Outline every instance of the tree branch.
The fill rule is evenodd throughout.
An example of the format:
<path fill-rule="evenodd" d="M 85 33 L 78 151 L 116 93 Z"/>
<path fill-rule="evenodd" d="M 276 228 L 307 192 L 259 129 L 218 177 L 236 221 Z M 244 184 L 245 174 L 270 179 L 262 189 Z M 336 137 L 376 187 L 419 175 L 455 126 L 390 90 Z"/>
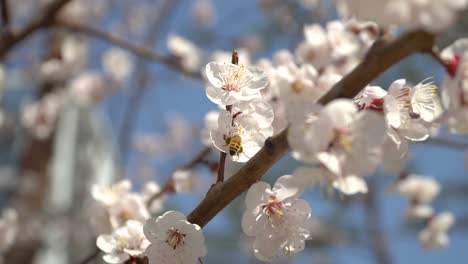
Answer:
<path fill-rule="evenodd" d="M 170 68 L 195 79 L 202 79 L 201 73 L 197 72 L 190 72 L 185 70 L 179 62 L 178 59 L 170 55 L 163 55 L 156 52 L 147 47 L 132 43 L 125 39 L 107 32 L 85 25 L 75 23 L 67 21 L 62 20 L 60 21 L 56 21 L 53 26 L 61 27 L 74 32 L 83 34 L 88 36 L 93 37 L 117 46 L 130 52 L 139 57 L 150 60 L 158 62 L 166 65 L 170 67 Z"/>
<path fill-rule="evenodd" d="M 376 42 L 369 51 L 363 61 L 350 73 L 339 82 L 324 96 L 318 102 L 325 104 L 336 98 L 342 97 L 349 98 L 353 97 L 368 84 L 389 68 L 408 56 L 418 52 L 430 52 L 435 43 L 435 36 L 431 34 L 421 31 L 415 31 L 404 34 L 396 39 L 385 38 Z M 250 187 L 254 183 L 259 180 L 268 169 L 284 155 L 288 152 L 290 148 L 287 141 L 287 128 L 273 138 L 269 139 L 267 144 L 234 175 L 224 182 L 216 185 L 208 192 L 206 196 L 201 202 L 187 217 L 188 221 L 203 227 L 226 206 L 235 198 Z"/>
<path fill-rule="evenodd" d="M 10 22 L 10 18 L 9 5 L 8 0 L 2 0 L 0 1 L 1 9 L 1 18 L 3 26 L 8 33 Z"/>
<path fill-rule="evenodd" d="M 70 0 L 56 0 L 50 4 L 41 12 L 37 16 L 33 18 L 31 22 L 21 30 L 17 32 L 12 32 L 8 34 L 3 35 L 0 39 L 0 60 L 4 59 L 5 55 L 17 44 L 23 41 L 33 33 L 38 30 L 51 24 L 59 12 Z"/>
<path fill-rule="evenodd" d="M 198 153 L 194 158 L 182 166 L 181 166 L 173 171 L 175 171 L 179 169 L 186 170 L 191 169 L 197 165 L 203 163 L 205 159 L 211 152 L 211 148 L 210 147 L 206 147 Z M 172 179 L 172 173 L 171 175 L 167 181 L 162 188 L 160 192 L 154 194 L 147 202 L 147 206 L 151 206 L 151 204 L 169 190 L 171 189 Z"/>

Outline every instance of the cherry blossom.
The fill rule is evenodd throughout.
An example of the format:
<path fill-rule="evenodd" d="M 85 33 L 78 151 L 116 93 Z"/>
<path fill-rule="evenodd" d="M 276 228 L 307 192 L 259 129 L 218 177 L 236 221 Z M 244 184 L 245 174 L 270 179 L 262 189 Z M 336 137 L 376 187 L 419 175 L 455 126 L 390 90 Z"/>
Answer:
<path fill-rule="evenodd" d="M 444 79 L 442 83 L 443 90 L 442 91 L 442 96 L 443 102 L 448 111 L 448 124 L 452 133 L 464 134 L 468 134 L 468 63 L 468 39 L 460 39 L 442 51 L 441 56 L 446 62 L 446 66 L 448 75 Z"/>
<path fill-rule="evenodd" d="M 296 115 L 300 116 L 318 107 L 314 104 L 321 96 L 327 92 L 327 90 L 318 89 L 316 85 L 318 74 L 314 67 L 310 65 L 304 65 L 299 68 L 294 64 L 283 65 L 277 68 L 277 83 L 279 90 L 280 100 L 285 103 L 286 115 L 290 119 Z"/>
<path fill-rule="evenodd" d="M 104 261 L 111 264 L 118 263 L 123 263 L 132 257 L 142 257 L 142 255 L 150 243 L 143 234 L 143 225 L 141 222 L 133 220 L 129 220 L 121 227 L 114 230 L 111 234 L 105 235 L 101 235 L 96 239 L 96 244 L 99 249 L 106 253 L 103 257 Z"/>
<path fill-rule="evenodd" d="M 439 99 L 436 86 L 431 83 L 420 83 L 415 86 L 409 86 L 403 78 L 392 83 L 387 94 L 384 99 L 384 108 L 386 120 L 389 126 L 397 131 L 399 135 L 413 141 L 423 141 L 429 137 L 429 130 L 427 123 L 432 121 L 439 116 L 442 110 Z"/>
<path fill-rule="evenodd" d="M 8 209 L 3 210 L 2 214 L 0 218 L 0 264 L 2 261 L 2 254 L 9 249 L 14 242 L 16 238 L 18 231 L 17 223 L 18 221 L 18 217 L 16 211 L 12 209 L 8 208 Z"/>
<path fill-rule="evenodd" d="M 210 135 L 210 131 L 216 131 L 218 128 L 219 111 L 209 111 L 205 116 L 204 125 L 203 129 L 201 131 L 201 139 L 203 144 L 210 147 L 214 147 L 213 146 Z"/>
<path fill-rule="evenodd" d="M 90 71 L 82 73 L 71 80 L 68 86 L 68 89 L 72 98 L 79 103 L 83 105 L 90 106 L 94 105 L 98 103 L 111 91 L 109 86 L 106 83 L 103 76 L 97 72 Z"/>
<path fill-rule="evenodd" d="M 450 0 L 428 1 L 409 0 L 338 0 L 338 9 L 343 16 L 349 18 L 355 16 L 360 19 L 368 20 L 377 22 L 381 26 L 399 25 L 408 28 L 419 28 L 434 32 L 438 32 L 450 26 L 455 21 L 457 12 L 462 10 L 467 6 L 468 2 L 464 0 L 458 0 L 454 1 Z M 384 12 L 376 12 L 376 10 L 381 10 Z"/>
<path fill-rule="evenodd" d="M 179 60 L 181 65 L 186 71 L 193 72 L 198 72 L 201 66 L 202 60 L 201 56 L 202 56 L 200 49 L 193 43 L 186 39 L 178 35 L 174 34 L 170 34 L 168 37 L 167 44 L 169 52 L 173 55 Z"/>
<path fill-rule="evenodd" d="M 322 186 L 326 186 L 326 191 L 330 194 L 333 188 L 346 195 L 354 195 L 360 193 L 368 193 L 368 187 L 365 181 L 361 178 L 353 175 L 349 175 L 346 177 L 339 177 L 335 175 L 325 168 L 323 167 L 304 167 L 306 166 L 297 168 L 293 174 L 295 178 L 296 177 L 303 179 L 304 187 L 311 188 L 318 185 Z"/>
<path fill-rule="evenodd" d="M 420 203 L 431 203 L 435 197 L 440 193 L 440 189 L 439 183 L 433 178 L 424 176 L 416 175 L 409 175 L 409 176 L 399 181 L 395 187 L 397 192 L 406 197 L 411 201 L 416 201 Z"/>
<path fill-rule="evenodd" d="M 246 104 L 248 108 L 238 105 L 234 105 L 232 113 L 228 111 L 221 111 L 218 121 L 218 129 L 211 131 L 211 138 L 215 147 L 221 151 L 229 154 L 233 161 L 240 162 L 246 162 L 260 150 L 266 139 L 272 135 L 273 129 L 271 125 L 272 119 L 272 110 L 268 105 L 260 101 L 256 101 Z M 251 110 L 252 114 L 246 114 Z M 256 112 L 255 116 L 253 112 Z M 259 116 L 263 116 L 261 119 Z"/>
<path fill-rule="evenodd" d="M 197 225 L 189 223 L 186 218 L 182 213 L 175 211 L 168 211 L 161 216 L 154 218 L 148 220 L 144 226 L 144 234 L 151 244 L 146 250 L 145 254 L 149 259 L 150 263 L 171 264 L 194 264 L 202 257 L 206 255 L 206 248 L 204 244 L 204 236 L 201 228 Z"/>
<path fill-rule="evenodd" d="M 33 136 L 39 139 L 45 139 L 49 137 L 55 127 L 56 122 L 65 100 L 63 93 L 50 93 L 42 98 L 38 101 L 31 104 L 26 105 L 23 110 L 22 123 L 29 131 Z"/>
<path fill-rule="evenodd" d="M 358 112 L 358 108 L 351 100 L 343 99 L 339 99 L 333 101 L 325 106 L 318 114 L 313 114 L 307 119 L 305 124 L 301 122 L 292 123 L 288 139 L 291 146 L 296 153 L 295 157 L 305 162 L 314 163 L 318 162 L 335 175 L 341 177 L 352 176 L 356 176 L 360 177 L 370 175 L 376 168 L 381 160 L 381 149 L 385 136 L 385 126 L 382 118 L 374 112 L 366 110 Z"/>
<path fill-rule="evenodd" d="M 286 175 L 279 178 L 272 189 L 268 183 L 262 182 L 257 182 L 249 188 L 246 198 L 246 207 L 242 220 L 242 229 L 246 235 L 255 237 L 253 248 L 255 256 L 262 261 L 272 261 L 282 253 L 290 254 L 297 253 L 303 250 L 305 246 L 305 240 L 310 239 L 309 221 L 311 216 L 311 209 L 306 201 L 298 198 L 303 191 L 300 180 L 290 175 Z"/>
<path fill-rule="evenodd" d="M 266 74 L 262 71 L 256 68 L 252 68 L 241 65 L 227 64 L 228 63 L 209 62 L 206 67 L 206 75 L 208 82 L 206 89 L 206 93 L 208 97 L 213 103 L 223 105 L 231 105 L 240 101 L 247 101 L 261 98 L 260 90 L 266 88 L 268 81 Z"/>
<path fill-rule="evenodd" d="M 98 184 L 94 184 L 91 188 L 91 194 L 94 199 L 99 202 L 107 206 L 110 206 L 119 201 L 120 198 L 129 194 L 131 190 L 132 186 L 130 180 L 122 180 L 111 186 L 104 185 Z"/>
<path fill-rule="evenodd" d="M 425 248 L 430 249 L 443 248 L 448 246 L 449 242 L 449 237 L 447 233 L 451 226 L 454 224 L 455 220 L 453 214 L 446 212 L 444 212 L 430 219 L 428 223 L 426 228 L 419 233 L 419 239 L 421 243 Z"/>
<path fill-rule="evenodd" d="M 166 199 L 166 195 L 160 195 L 157 199 L 153 199 L 153 196 L 160 193 L 162 190 L 160 185 L 159 185 L 155 182 L 147 182 L 144 187 L 142 191 L 143 202 L 144 201 L 146 205 L 152 198 L 152 201 L 150 205 L 149 203 L 148 210 L 152 213 L 157 213 L 163 210 L 164 206 L 164 203 Z"/>
<path fill-rule="evenodd" d="M 359 109 L 369 109 L 381 112 L 383 111 L 383 106 L 384 98 L 387 94 L 387 91 L 378 86 L 366 86 L 354 99 L 355 103 L 358 105 Z"/>
<path fill-rule="evenodd" d="M 130 76 L 133 70 L 133 61 L 131 56 L 125 51 L 121 49 L 115 48 L 111 48 L 104 53 L 102 59 L 102 63 L 104 71 L 110 76 L 112 80 L 116 81 L 117 83 L 121 83 L 127 80 Z"/>

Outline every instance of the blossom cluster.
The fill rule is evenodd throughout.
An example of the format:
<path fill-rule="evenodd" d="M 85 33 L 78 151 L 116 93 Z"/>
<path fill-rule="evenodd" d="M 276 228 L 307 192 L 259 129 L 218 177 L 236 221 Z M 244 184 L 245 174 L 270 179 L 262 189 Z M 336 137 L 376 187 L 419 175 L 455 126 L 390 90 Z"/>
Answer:
<path fill-rule="evenodd" d="M 431 205 L 431 203 L 440 192 L 440 187 L 438 182 L 434 178 L 417 175 L 406 175 L 397 181 L 394 188 L 397 192 L 408 199 L 409 205 L 405 212 L 406 216 L 411 219 L 421 220 L 425 221 L 426 227 L 419 234 L 419 240 L 424 247 L 430 249 L 447 247 L 449 243 L 449 238 L 447 232 L 454 223 L 454 217 L 452 213 L 446 212 L 438 214 L 437 215 Z"/>
<path fill-rule="evenodd" d="M 143 227 L 145 223 L 150 217 L 150 213 L 156 213 L 162 211 L 165 196 L 161 195 L 156 199 L 151 198 L 156 194 L 160 193 L 161 189 L 156 183 L 150 182 L 146 184 L 141 193 L 130 192 L 132 187 L 130 181 L 123 180 L 111 186 L 99 185 L 93 185 L 91 191 L 94 202 L 91 208 L 92 223 L 99 235 L 96 241 L 96 246 L 106 254 L 102 258 L 108 263 L 122 263 L 131 258 L 138 258 L 143 257 L 143 253 L 150 243 L 143 234 Z"/>

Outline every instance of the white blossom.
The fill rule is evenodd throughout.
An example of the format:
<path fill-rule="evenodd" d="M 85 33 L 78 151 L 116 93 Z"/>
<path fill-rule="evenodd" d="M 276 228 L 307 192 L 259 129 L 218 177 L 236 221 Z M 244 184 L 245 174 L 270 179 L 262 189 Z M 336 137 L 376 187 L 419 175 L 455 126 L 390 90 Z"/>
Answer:
<path fill-rule="evenodd" d="M 125 51 L 121 49 L 117 48 L 110 48 L 103 54 L 102 61 L 102 65 L 105 72 L 110 76 L 112 80 L 116 81 L 117 83 L 121 83 L 127 80 L 130 76 L 133 70 L 133 60 L 131 56 Z"/>
<path fill-rule="evenodd" d="M 142 222 L 146 221 L 150 216 L 142 195 L 131 193 L 119 198 L 118 202 L 111 205 L 108 210 L 109 214 L 109 219 L 112 226 L 114 228 L 120 227 L 124 224 L 129 220 L 136 220 Z"/>
<path fill-rule="evenodd" d="M 51 93 L 46 95 L 38 101 L 31 104 L 26 105 L 24 109 L 23 108 L 22 121 L 23 125 L 26 127 L 33 136 L 39 139 L 45 139 L 49 137 L 55 128 L 55 125 L 61 110 L 64 102 L 64 98 L 63 93 Z"/>
<path fill-rule="evenodd" d="M 106 206 L 110 206 L 116 203 L 123 197 L 129 194 L 131 190 L 132 186 L 130 180 L 122 180 L 111 186 L 97 184 L 93 184 L 91 188 L 91 194 L 94 199 L 99 202 Z"/>
<path fill-rule="evenodd" d="M 174 191 L 178 193 L 185 192 L 189 192 L 193 191 L 194 185 L 194 179 L 195 175 L 194 174 L 191 170 L 183 169 L 178 169 L 173 173 L 172 178 L 172 186 Z"/>
<path fill-rule="evenodd" d="M 265 140 L 273 134 L 273 129 L 271 125 L 272 119 L 272 110 L 268 105 L 258 100 L 258 103 L 247 103 L 248 109 L 234 104 L 232 113 L 224 110 L 220 113 L 218 120 L 218 129 L 211 131 L 211 139 L 216 148 L 223 152 L 228 153 L 232 160 L 238 162 L 246 162 L 258 152 L 264 144 Z M 258 116 L 249 113 L 249 111 L 257 112 Z"/>
<path fill-rule="evenodd" d="M 464 134 L 468 134 L 468 39 L 460 39 L 442 51 L 441 56 L 446 62 L 447 74 L 442 83 L 442 97 L 444 105 L 448 111 L 447 122 L 452 133 Z"/>
<path fill-rule="evenodd" d="M 286 175 L 279 178 L 272 189 L 269 184 L 262 182 L 257 182 L 249 188 L 246 198 L 246 207 L 242 220 L 242 229 L 246 235 L 255 237 L 253 248 L 255 256 L 262 261 L 272 261 L 282 253 L 288 254 L 297 253 L 303 250 L 305 246 L 305 240 L 310 239 L 309 221 L 311 216 L 311 209 L 306 201 L 298 198 L 303 190 L 298 181 L 292 175 Z"/>
<path fill-rule="evenodd" d="M 1 257 L 2 253 L 6 252 L 13 244 L 15 242 L 18 231 L 18 217 L 16 211 L 12 209 L 8 208 L 3 211 L 0 220 L 0 263 L 1 261 Z"/>
<path fill-rule="evenodd" d="M 102 75 L 96 72 L 89 71 L 82 73 L 71 80 L 68 86 L 69 91 L 72 98 L 79 103 L 83 105 L 91 106 L 96 104 L 100 102 L 106 95 L 110 93 L 110 87 L 106 83 Z"/>
<path fill-rule="evenodd" d="M 191 72 L 198 72 L 201 66 L 202 60 L 202 55 L 200 49 L 193 43 L 187 39 L 175 34 L 170 34 L 168 37 L 167 44 L 169 52 L 173 55 L 180 60 L 180 63 L 184 70 Z"/>
<path fill-rule="evenodd" d="M 175 211 L 169 211 L 154 219 L 149 219 L 144 226 L 144 233 L 146 237 L 151 243 L 145 252 L 149 259 L 150 263 L 167 264 L 194 264 L 202 257 L 206 255 L 206 248 L 204 244 L 204 236 L 202 230 L 198 225 L 189 223 L 186 218 L 182 213 Z"/>
<path fill-rule="evenodd" d="M 210 135 L 210 131 L 214 131 L 218 129 L 218 125 L 219 111 L 209 111 L 205 116 L 204 125 L 203 129 L 201 131 L 201 139 L 203 144 L 210 147 L 214 147 L 213 146 Z"/>
<path fill-rule="evenodd" d="M 448 27 L 454 22 L 457 17 L 456 13 L 466 8 L 468 2 L 465 0 L 444 0 L 432 1 L 410 0 L 338 0 L 338 9 L 342 16 L 349 18 L 355 16 L 360 19 L 374 21 L 382 26 L 399 25 L 410 29 L 419 28 L 434 32 L 439 32 Z M 376 12 L 376 10 L 382 10 L 382 12 Z"/>
<path fill-rule="evenodd" d="M 232 52 L 230 51 L 217 50 L 213 52 L 211 56 L 211 60 L 220 63 L 224 63 L 228 64 L 231 63 L 232 59 Z M 239 64 L 241 65 L 250 66 L 251 62 L 250 57 L 248 50 L 242 48 L 237 50 L 239 58 Z"/>
<path fill-rule="evenodd" d="M 140 221 L 130 220 L 125 223 L 125 225 L 114 230 L 112 234 L 104 235 L 100 235 L 97 239 L 96 244 L 99 249 L 106 253 L 103 257 L 104 261 L 111 264 L 118 263 L 123 263 L 132 257 L 142 257 L 142 255 L 150 243 L 149 242 L 144 235 L 143 230 L 143 225 Z"/>
<path fill-rule="evenodd" d="M 431 83 L 421 83 L 415 86 L 409 86 L 403 78 L 392 83 L 387 94 L 384 99 L 384 108 L 386 120 L 389 126 L 397 131 L 399 135 L 414 141 L 423 141 L 429 137 L 429 130 L 427 123 L 432 121 L 440 115 L 442 110 L 439 99 L 436 86 Z"/>
<path fill-rule="evenodd" d="M 448 231 L 455 221 L 453 214 L 449 213 L 450 212 L 446 212 L 440 214 L 429 220 L 426 228 L 419 233 L 419 239 L 421 243 L 425 248 L 429 249 L 444 248 L 448 246 L 449 240 Z"/>
<path fill-rule="evenodd" d="M 434 210 L 431 205 L 425 204 L 412 204 L 406 208 L 405 212 L 405 216 L 409 219 L 428 219 L 434 215 Z"/>
<path fill-rule="evenodd" d="M 247 66 L 215 62 L 209 62 L 206 67 L 206 75 L 208 82 L 206 89 L 206 93 L 208 97 L 213 103 L 223 105 L 231 105 L 237 102 L 261 98 L 261 94 L 260 91 L 266 87 L 268 83 L 268 78 L 264 72 L 256 68 L 248 68 Z"/>
<path fill-rule="evenodd" d="M 331 61 L 331 46 L 328 40 L 327 34 L 324 28 L 317 24 L 304 26 L 304 32 L 305 40 L 299 44 L 295 51 L 297 58 L 301 61 L 313 64 L 318 69 L 322 68 L 328 65 Z"/>
<path fill-rule="evenodd" d="M 213 24 L 216 18 L 215 15 L 216 14 L 215 9 L 213 5 L 212 0 L 196 0 L 193 6 L 192 12 L 195 22 L 196 22 L 202 26 L 209 26 Z"/>
<path fill-rule="evenodd" d="M 409 176 L 401 180 L 396 184 L 395 188 L 397 192 L 406 197 L 411 201 L 427 204 L 432 202 L 435 197 L 439 194 L 440 190 L 440 186 L 438 182 L 434 178 L 430 177 L 423 176 L 417 175 L 409 175 Z"/>
<path fill-rule="evenodd" d="M 165 190 L 162 190 L 160 185 L 159 185 L 155 182 L 147 182 L 144 187 L 142 191 L 142 193 L 143 201 L 147 204 L 154 195 L 160 194 L 160 193 Z M 148 208 L 151 213 L 157 213 L 162 211 L 164 207 L 164 203 L 166 199 L 166 195 L 160 195 L 157 199 L 153 199 L 153 201 L 149 204 Z"/>
<path fill-rule="evenodd" d="M 385 126 L 381 117 L 373 111 L 366 110 L 358 112 L 358 108 L 351 100 L 343 99 L 339 99 L 333 101 L 325 106 L 318 115 L 313 115 L 309 116 L 306 122 L 296 122 L 292 124 L 288 136 L 288 141 L 295 152 L 295 156 L 301 160 L 312 163 L 316 163 L 317 161 L 335 175 L 341 177 L 352 176 L 356 176 L 360 177 L 370 175 L 376 168 L 381 160 L 381 149 L 385 136 Z"/>
<path fill-rule="evenodd" d="M 381 112 L 382 110 L 383 112 L 383 106 L 384 98 L 387 94 L 387 91 L 378 86 L 366 86 L 354 99 L 355 103 L 358 105 L 359 109 L 369 109 Z"/>

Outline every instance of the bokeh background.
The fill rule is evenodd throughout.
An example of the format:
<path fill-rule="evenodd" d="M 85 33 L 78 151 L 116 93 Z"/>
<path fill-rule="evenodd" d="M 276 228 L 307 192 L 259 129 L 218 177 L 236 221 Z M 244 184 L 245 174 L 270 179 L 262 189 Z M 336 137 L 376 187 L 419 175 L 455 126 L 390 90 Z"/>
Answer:
<path fill-rule="evenodd" d="M 34 263 L 77 263 L 94 249 L 93 237 L 86 224 L 86 209 L 90 185 L 96 182 L 111 183 L 126 176 L 138 191 L 149 179 L 163 184 L 174 169 L 186 163 L 204 147 L 199 138 L 206 112 L 217 108 L 206 98 L 203 80 L 189 77 L 151 60 L 133 57 L 135 67 L 129 79 L 117 87 L 99 103 L 91 106 L 67 105 L 62 112 L 51 140 L 39 141 L 31 137 L 21 125 L 21 110 L 45 90 L 34 76 L 37 66 L 52 48 L 52 30 L 39 32 L 11 52 L 3 62 L 6 72 L 4 90 L 0 105 L 8 121 L 0 132 L 0 208 L 17 204 L 18 192 L 27 192 L 32 189 L 43 203 L 25 206 L 37 209 L 38 220 L 32 224 L 40 240 L 15 249 L 20 253 L 33 252 Z M 465 165 L 465 148 L 442 144 L 425 143 L 412 145 L 406 172 L 436 177 L 442 186 L 442 192 L 434 204 L 437 211 L 449 211 L 455 214 L 456 222 L 450 233 L 450 246 L 444 250 L 428 251 L 419 246 L 417 235 L 423 224 L 410 224 L 402 217 L 407 201 L 389 190 L 396 178 L 379 171 L 371 180 L 373 197 L 357 196 L 349 198 L 338 195 L 330 196 L 322 189 L 309 190 L 304 195 L 310 204 L 317 222 L 317 237 L 308 243 L 306 250 L 297 256 L 281 259 L 276 263 L 382 263 L 375 256 L 375 236 L 386 239 L 391 263 L 465 263 L 468 258 L 468 177 Z M 212 0 L 97 0 L 86 2 L 90 9 L 102 2 L 102 14 L 84 23 L 149 47 L 162 54 L 168 54 L 167 41 L 169 34 L 177 34 L 194 42 L 203 52 L 206 62 L 216 50 L 244 49 L 249 51 L 251 63 L 263 57 L 270 58 L 274 52 L 284 48 L 292 51 L 303 38 L 302 25 L 313 23 L 324 23 L 337 17 L 332 0 L 242 0 L 234 1 Z M 242 233 L 240 221 L 244 208 L 244 194 L 215 217 L 205 228 L 208 253 L 204 263 L 259 263 L 249 251 L 249 241 Z M 405 78 L 415 83 L 430 77 L 439 85 L 444 72 L 431 58 L 417 54 L 399 64 L 372 83 L 386 88 L 396 78 Z M 205 166 L 196 166 L 193 192 L 170 195 L 166 203 L 166 210 L 175 209 L 187 214 L 199 203 L 216 176 Z M 87 69 L 100 71 L 102 53 L 112 45 L 97 39 L 83 36 L 89 46 Z M 24 25 L 35 13 L 39 0 L 14 0 L 19 15 L 14 21 L 14 26 Z M 458 38 L 468 37 L 468 11 L 458 24 L 439 38 L 440 47 L 444 47 Z M 290 157 L 285 157 L 264 176 L 265 181 L 273 182 L 279 176 L 292 173 L 299 164 Z M 468 138 L 452 137 L 442 130 L 439 137 L 467 145 Z M 24 176 L 29 173 L 44 174 L 40 177 Z M 19 231 L 20 238 L 27 232 Z M 218 157 L 212 153 L 211 160 Z"/>

